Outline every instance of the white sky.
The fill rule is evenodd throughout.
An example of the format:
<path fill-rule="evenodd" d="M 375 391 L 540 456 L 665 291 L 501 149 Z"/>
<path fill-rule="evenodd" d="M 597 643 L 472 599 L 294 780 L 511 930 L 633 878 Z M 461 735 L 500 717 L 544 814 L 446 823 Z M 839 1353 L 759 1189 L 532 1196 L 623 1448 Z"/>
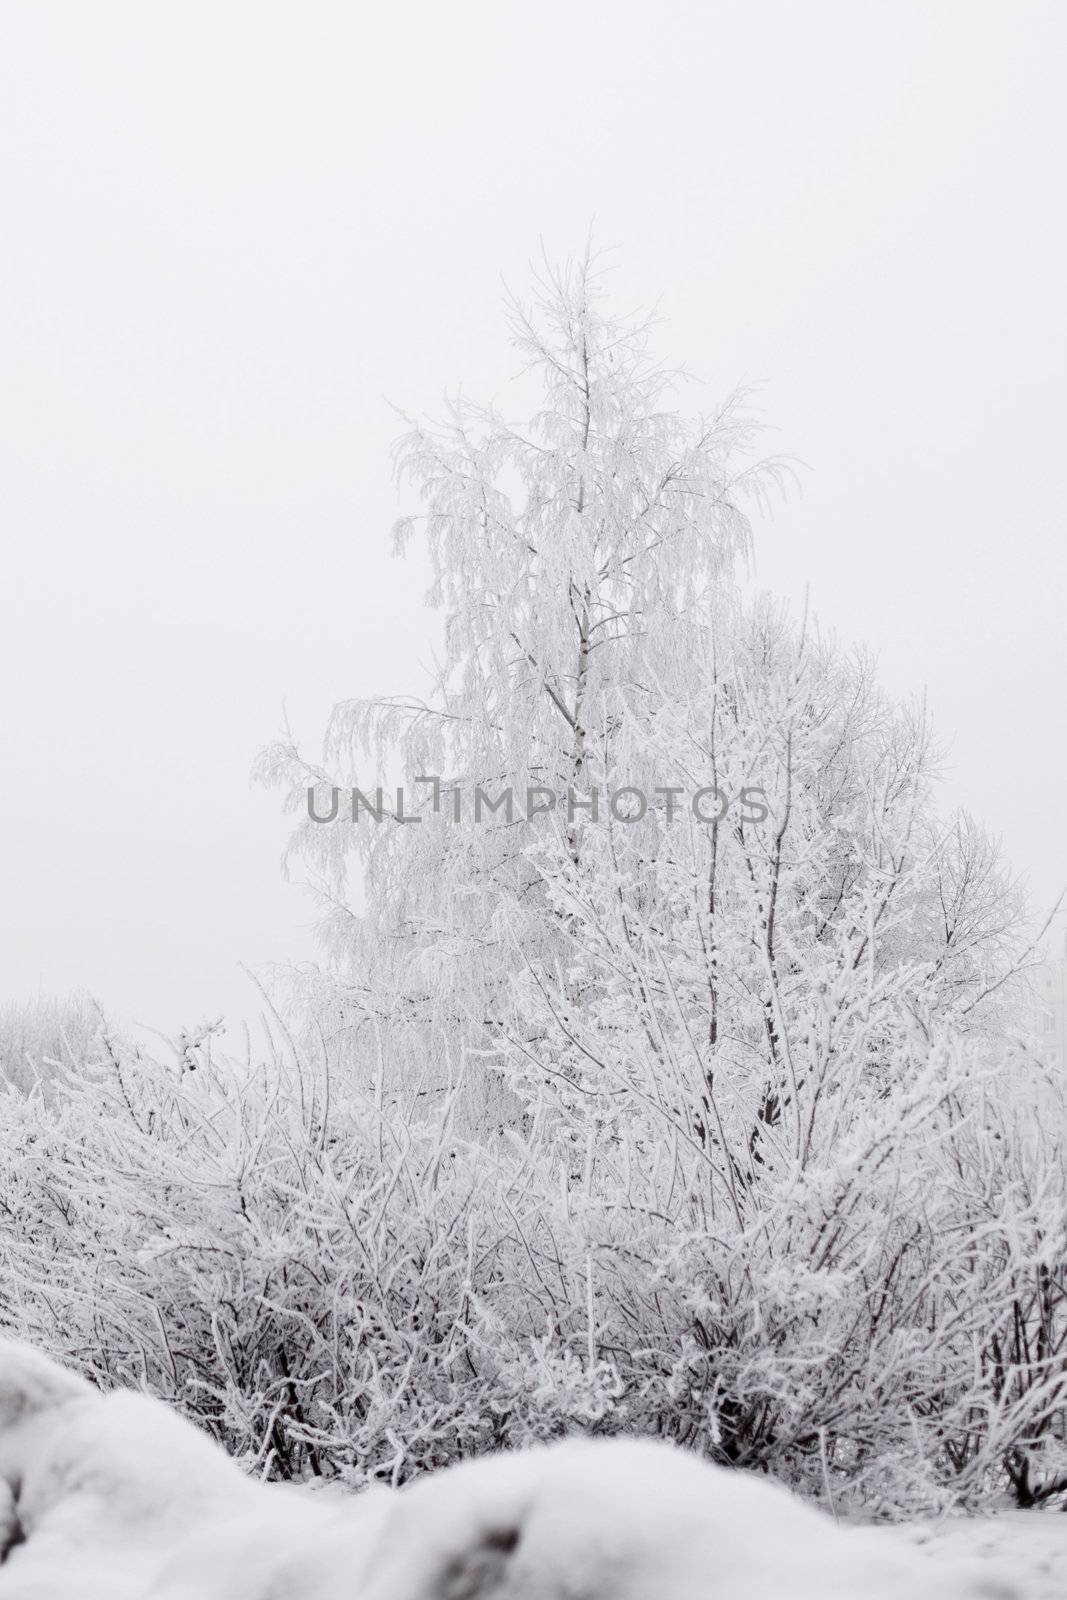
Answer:
<path fill-rule="evenodd" d="M 168 1028 L 250 1003 L 238 965 L 308 956 L 310 903 L 277 869 L 286 829 L 278 797 L 249 787 L 249 762 L 289 716 L 310 747 L 336 698 L 417 687 L 433 633 L 419 560 L 391 561 L 388 530 L 396 509 L 388 451 L 398 424 L 386 401 L 432 411 L 447 388 L 506 399 L 514 364 L 501 335 L 500 275 L 522 288 L 541 236 L 556 257 L 580 248 L 591 220 L 614 255 L 623 305 L 661 304 L 663 354 L 707 378 L 713 394 L 757 381 L 774 448 L 804 460 L 804 492 L 757 529 L 759 580 L 812 606 L 843 639 L 869 643 L 895 693 L 926 688 L 938 727 L 954 740 L 948 786 L 997 832 L 1043 902 L 1067 882 L 1064 517 L 1067 7 L 1030 0 L 934 0 L 472 5 L 56 4 L 9 0 L 0 63 L 0 338 L 5 370 L 0 437 L 3 585 L 0 591 L 0 999 L 87 985 L 115 1015 Z"/>

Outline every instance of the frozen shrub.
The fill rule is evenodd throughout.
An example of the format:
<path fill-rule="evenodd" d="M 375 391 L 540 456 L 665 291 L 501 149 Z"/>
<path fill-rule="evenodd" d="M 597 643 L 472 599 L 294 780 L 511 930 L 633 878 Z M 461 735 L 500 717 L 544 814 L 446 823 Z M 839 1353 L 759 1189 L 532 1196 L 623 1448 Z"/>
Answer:
<path fill-rule="evenodd" d="M 46 1086 L 60 1066 L 79 1062 L 90 1054 L 102 1035 L 104 1024 L 99 1007 L 87 994 L 75 993 L 62 998 L 43 994 L 24 1002 L 10 1001 L 0 1008 L 0 1077 L 24 1091 L 39 1085 Z"/>
<path fill-rule="evenodd" d="M 771 1471 L 812 1492 L 887 1510 L 980 1502 L 1013 1483 L 1035 1497 L 1054 1488 L 1063 1467 L 1063 1177 L 1050 1152 L 1026 1151 L 988 1093 L 988 1074 L 959 1050 L 915 1051 L 886 1098 L 839 1109 L 835 1149 L 777 1169 L 740 1216 L 711 1203 L 717 1185 L 704 1154 L 685 1142 L 651 1141 L 634 1125 L 587 1147 L 579 1180 L 546 1117 L 488 1149 L 395 1104 L 387 1109 L 286 1048 L 240 1064 L 216 1057 L 208 1042 L 170 1066 L 110 1043 L 99 1060 L 63 1077 L 51 1098 L 4 1090 L 0 1190 L 5 1267 L 0 1294 L 2 1321 L 104 1382 L 140 1382 L 209 1427 L 255 1471 L 283 1477 L 402 1478 L 491 1446 L 581 1431 L 667 1434 L 716 1459 Z"/>

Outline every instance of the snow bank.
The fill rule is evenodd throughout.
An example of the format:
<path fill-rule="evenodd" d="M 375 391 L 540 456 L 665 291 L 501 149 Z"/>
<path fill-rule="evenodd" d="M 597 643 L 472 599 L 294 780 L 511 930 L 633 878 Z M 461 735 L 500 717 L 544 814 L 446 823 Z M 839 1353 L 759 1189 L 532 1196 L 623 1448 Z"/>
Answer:
<path fill-rule="evenodd" d="M 351 1500 L 263 1486 L 248 1480 L 210 1440 L 154 1400 L 122 1391 L 105 1396 L 24 1346 L 0 1342 L 0 1600 L 327 1600 L 708 1600 L 745 1595 L 746 1600 L 948 1600 L 1011 1594 L 879 1534 L 844 1530 L 769 1481 L 712 1468 L 668 1446 L 646 1442 L 581 1440 L 473 1461 L 421 1480 L 402 1492 L 374 1491 Z"/>

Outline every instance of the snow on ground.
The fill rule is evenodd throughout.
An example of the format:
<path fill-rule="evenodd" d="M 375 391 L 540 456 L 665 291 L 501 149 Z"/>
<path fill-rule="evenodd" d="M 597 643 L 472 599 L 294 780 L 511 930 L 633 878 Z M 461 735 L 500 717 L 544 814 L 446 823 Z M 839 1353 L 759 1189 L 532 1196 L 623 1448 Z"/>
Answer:
<path fill-rule="evenodd" d="M 1010 1511 L 979 1518 L 954 1517 L 928 1522 L 919 1521 L 878 1530 L 879 1536 L 897 1545 L 917 1547 L 946 1578 L 964 1563 L 977 1566 L 990 1577 L 1010 1581 L 1021 1600 L 1063 1600 L 1067 1593 L 1067 1513 L 1048 1511 Z"/>
<path fill-rule="evenodd" d="M 727 1600 L 1062 1600 L 1067 1594 L 1067 1518 L 1051 1512 L 880 1528 L 844 1527 L 764 1478 L 717 1469 L 667 1445 L 633 1440 L 582 1440 L 477 1459 L 427 1476 L 399 1492 L 380 1490 L 355 1497 L 267 1487 L 245 1478 L 209 1439 L 154 1399 L 120 1390 L 105 1396 L 27 1347 L 0 1340 L 0 1600 L 406 1600 L 566 1600 Z"/>

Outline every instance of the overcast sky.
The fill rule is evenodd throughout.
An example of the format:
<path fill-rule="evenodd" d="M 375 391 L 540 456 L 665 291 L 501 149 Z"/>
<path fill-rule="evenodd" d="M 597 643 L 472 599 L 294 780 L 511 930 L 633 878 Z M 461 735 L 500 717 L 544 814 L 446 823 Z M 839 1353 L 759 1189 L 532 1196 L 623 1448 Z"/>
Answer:
<path fill-rule="evenodd" d="M 116 1017 L 168 1028 L 251 1003 L 238 966 L 308 957 L 310 902 L 278 870 L 286 828 L 277 796 L 250 788 L 249 763 L 289 718 L 310 748 L 336 698 L 418 686 L 434 632 L 419 558 L 390 559 L 392 402 L 429 411 L 456 385 L 506 404 L 514 362 L 501 331 L 501 278 L 521 289 L 541 238 L 557 258 L 581 248 L 591 221 L 612 258 L 622 306 L 660 304 L 662 354 L 706 378 L 712 395 L 755 382 L 774 448 L 803 460 L 802 492 L 756 528 L 759 582 L 811 606 L 843 640 L 868 643 L 892 692 L 927 691 L 937 727 L 954 742 L 946 786 L 994 829 L 1043 904 L 1067 881 L 1065 218 L 1067 6 L 1020 0 L 598 4 L 425 5 L 9 3 L 4 9 L 0 104 L 3 127 L 0 310 L 3 355 L 0 820 L 0 1000 L 87 986 Z"/>

